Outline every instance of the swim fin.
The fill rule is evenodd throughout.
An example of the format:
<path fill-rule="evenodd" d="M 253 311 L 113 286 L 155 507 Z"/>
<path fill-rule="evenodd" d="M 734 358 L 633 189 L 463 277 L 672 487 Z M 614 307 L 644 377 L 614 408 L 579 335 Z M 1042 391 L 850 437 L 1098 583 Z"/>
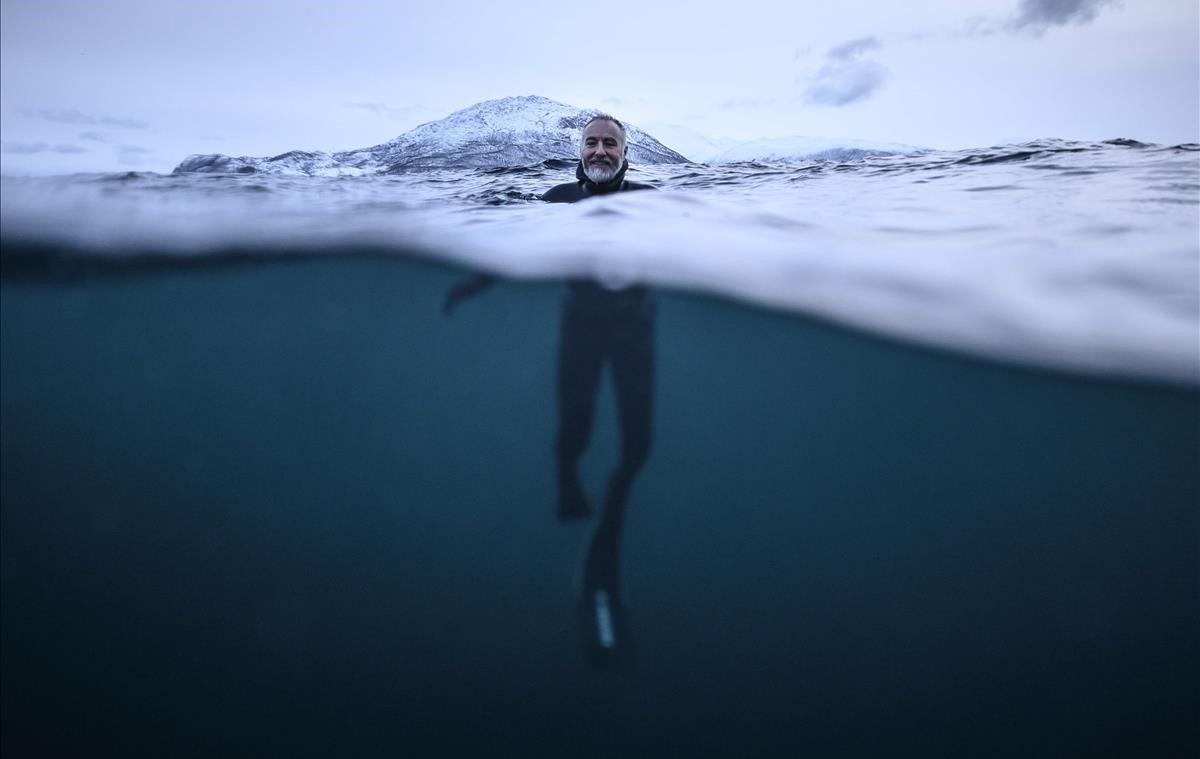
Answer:
<path fill-rule="evenodd" d="M 632 645 L 628 613 L 621 599 L 615 556 L 604 549 L 604 542 L 592 541 L 585 559 L 582 576 L 581 618 L 587 654 L 592 666 L 598 669 L 615 670 L 628 669 L 632 664 Z"/>

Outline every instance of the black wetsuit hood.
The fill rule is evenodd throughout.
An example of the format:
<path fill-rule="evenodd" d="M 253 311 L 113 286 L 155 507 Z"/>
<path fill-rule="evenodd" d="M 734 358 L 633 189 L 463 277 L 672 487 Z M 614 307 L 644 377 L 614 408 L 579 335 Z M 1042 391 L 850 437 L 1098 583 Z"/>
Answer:
<path fill-rule="evenodd" d="M 576 176 L 588 193 L 595 195 L 605 194 L 618 191 L 622 188 L 624 177 L 629 166 L 627 159 L 623 158 L 621 166 L 612 179 L 603 183 L 597 183 L 588 178 L 581 159 L 576 171 Z"/>

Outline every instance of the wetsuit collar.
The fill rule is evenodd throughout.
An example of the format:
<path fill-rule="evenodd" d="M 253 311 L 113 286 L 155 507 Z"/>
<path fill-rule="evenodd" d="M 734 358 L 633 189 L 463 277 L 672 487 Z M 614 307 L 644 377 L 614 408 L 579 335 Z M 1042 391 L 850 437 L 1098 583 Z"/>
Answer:
<path fill-rule="evenodd" d="M 620 190 L 623 184 L 625 174 L 628 168 L 628 161 L 623 159 L 621 167 L 609 182 L 596 183 L 587 177 L 581 160 L 577 167 L 576 176 L 586 191 L 590 194 L 605 194 Z"/>

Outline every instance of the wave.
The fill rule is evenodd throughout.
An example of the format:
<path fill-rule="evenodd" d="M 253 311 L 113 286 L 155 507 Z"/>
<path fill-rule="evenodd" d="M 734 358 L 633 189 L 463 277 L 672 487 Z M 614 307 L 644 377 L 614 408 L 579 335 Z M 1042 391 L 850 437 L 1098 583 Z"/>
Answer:
<path fill-rule="evenodd" d="M 5 277 L 33 276 L 42 260 L 50 272 L 75 259 L 77 271 L 162 263 L 354 255 L 423 256 L 516 278 L 590 277 L 617 288 L 635 283 L 695 290 L 804 314 L 926 345 L 1033 366 L 1200 385 L 1200 251 L 1197 244 L 1200 166 L 1193 147 L 1153 145 L 1126 139 L 1094 143 L 1048 140 L 984 149 L 796 164 L 752 162 L 714 166 L 631 167 L 630 178 L 655 184 L 664 192 L 621 195 L 572 206 L 547 206 L 538 200 L 546 188 L 572 178 L 573 161 L 558 159 L 503 169 L 438 170 L 383 177 L 276 177 L 264 175 L 161 175 L 142 173 L 3 180 L 0 204 L 4 233 Z"/>

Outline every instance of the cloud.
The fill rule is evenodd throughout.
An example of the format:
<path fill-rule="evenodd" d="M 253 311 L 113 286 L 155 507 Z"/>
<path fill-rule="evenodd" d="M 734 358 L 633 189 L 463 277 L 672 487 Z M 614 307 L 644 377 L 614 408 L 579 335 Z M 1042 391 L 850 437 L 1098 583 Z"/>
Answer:
<path fill-rule="evenodd" d="M 881 43 L 874 37 L 865 37 L 848 41 L 832 48 L 827 53 L 828 58 L 839 61 L 850 61 L 855 59 L 863 53 L 881 47 Z"/>
<path fill-rule="evenodd" d="M 83 132 L 78 135 L 78 139 L 85 141 L 91 141 L 105 143 L 110 141 L 108 137 L 101 133 L 92 131 L 94 132 Z"/>
<path fill-rule="evenodd" d="M 396 108 L 380 102 L 355 102 L 343 104 L 345 108 L 366 111 L 379 116 L 396 119 L 404 119 L 417 112 L 430 110 L 421 105 L 413 105 Z"/>
<path fill-rule="evenodd" d="M 1012 31 L 1011 22 L 1007 28 L 994 18 L 984 17 L 972 17 L 963 24 L 960 30 L 944 35 L 950 38 L 967 38 L 990 37 L 1005 31 Z M 931 38 L 935 38 L 939 35 L 930 34 L 910 35 L 909 39 L 913 41 L 923 41 Z"/>
<path fill-rule="evenodd" d="M 23 142 L 6 142 L 0 145 L 0 151 L 11 154 L 36 154 L 50 152 L 65 154 L 75 154 L 88 152 L 84 147 L 70 144 L 61 144 L 51 145 L 44 142 L 29 143 Z"/>
<path fill-rule="evenodd" d="M 863 54 L 880 48 L 881 44 L 876 37 L 864 37 L 848 41 L 832 48 L 826 54 L 826 61 L 817 72 L 804 94 L 805 101 L 812 105 L 843 106 L 866 99 L 881 87 L 887 76 L 887 69 L 877 62 L 860 60 Z"/>
<path fill-rule="evenodd" d="M 43 108 L 45 109 L 23 109 L 24 113 L 31 116 L 61 123 L 81 125 L 98 125 L 142 129 L 148 126 L 146 122 L 133 119 L 90 115 L 73 108 L 64 109 Z"/>
<path fill-rule="evenodd" d="M 1025 33 L 1040 36 L 1053 27 L 1072 25 L 1082 26 L 1092 22 L 1106 6 L 1115 6 L 1119 4 L 1118 0 L 1019 0 L 1014 13 L 1006 17 L 983 16 L 968 19 L 959 31 L 946 35 L 952 38 L 965 38 L 988 37 L 1003 33 Z M 911 40 L 922 35 L 910 35 Z"/>
<path fill-rule="evenodd" d="M 1020 0 L 1016 17 L 1010 25 L 1013 30 L 1027 30 L 1040 34 L 1051 27 L 1071 24 L 1082 25 L 1092 22 L 1105 6 L 1113 4 L 1116 0 Z"/>
<path fill-rule="evenodd" d="M 34 154 L 47 151 L 50 147 L 47 143 L 41 142 L 34 143 L 16 142 L 5 141 L 0 146 L 0 150 L 5 153 L 14 154 Z"/>
<path fill-rule="evenodd" d="M 143 165 L 147 156 L 153 151 L 149 149 L 138 145 L 124 144 L 113 146 L 120 164 L 134 166 Z"/>

